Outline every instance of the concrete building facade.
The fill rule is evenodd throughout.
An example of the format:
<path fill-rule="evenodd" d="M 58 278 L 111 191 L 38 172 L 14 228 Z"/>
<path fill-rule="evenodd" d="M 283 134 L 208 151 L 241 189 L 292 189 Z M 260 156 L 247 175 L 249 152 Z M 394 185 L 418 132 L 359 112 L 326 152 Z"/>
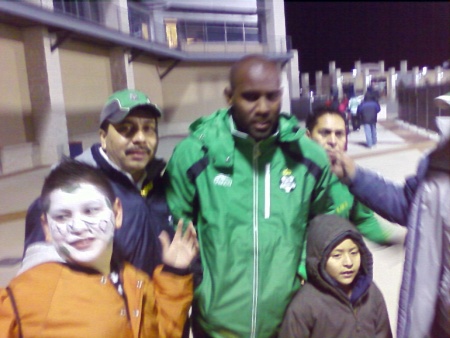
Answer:
<path fill-rule="evenodd" d="M 283 0 L 263 0 L 229 1 L 225 3 L 198 0 L 188 1 L 149 1 L 141 3 L 123 0 L 96 1 L 28 0 L 24 1 L 0 1 L 0 66 L 4 74 L 0 80 L 0 115 L 2 119 L 0 126 L 0 175 L 52 164 L 74 149 L 71 145 L 80 144 L 85 149 L 98 140 L 98 119 L 103 103 L 112 92 L 125 88 L 135 88 L 148 93 L 152 101 L 162 107 L 164 114 L 160 123 L 160 136 L 185 135 L 191 122 L 201 116 L 206 115 L 226 104 L 222 93 L 227 84 L 229 65 L 248 53 L 263 53 L 284 66 L 283 81 L 284 93 L 283 110 L 289 111 L 291 95 L 299 94 L 297 53 L 292 51 L 285 33 Z"/>

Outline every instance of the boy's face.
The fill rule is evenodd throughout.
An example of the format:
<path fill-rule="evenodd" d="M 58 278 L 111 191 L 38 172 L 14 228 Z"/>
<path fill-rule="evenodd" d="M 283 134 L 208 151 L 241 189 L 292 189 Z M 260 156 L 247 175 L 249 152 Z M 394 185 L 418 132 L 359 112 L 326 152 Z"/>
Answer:
<path fill-rule="evenodd" d="M 120 207 L 120 202 L 116 200 L 114 207 L 100 190 L 90 183 L 80 183 L 52 191 L 49 196 L 49 209 L 43 220 L 43 224 L 47 240 L 53 243 L 61 256 L 72 262 L 85 266 L 96 267 L 98 262 L 109 261 L 110 251 L 105 250 L 112 245 L 115 228 L 121 225 L 121 213 L 116 210 Z"/>
<path fill-rule="evenodd" d="M 344 240 L 333 249 L 328 257 L 325 269 L 328 274 L 340 284 L 343 288 L 345 290 L 349 289 L 359 270 L 361 261 L 360 256 L 359 248 L 353 240 L 347 238 Z"/>

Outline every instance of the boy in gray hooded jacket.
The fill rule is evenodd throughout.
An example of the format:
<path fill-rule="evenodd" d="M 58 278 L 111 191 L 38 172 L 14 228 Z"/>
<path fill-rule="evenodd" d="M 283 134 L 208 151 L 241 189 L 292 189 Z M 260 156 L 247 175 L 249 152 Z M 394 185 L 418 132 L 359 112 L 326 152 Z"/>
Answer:
<path fill-rule="evenodd" d="M 382 294 L 372 280 L 372 256 L 361 236 L 353 225 L 347 220 L 335 215 L 319 215 L 310 222 L 307 243 L 307 255 L 306 264 L 308 280 L 292 300 L 285 315 L 279 337 L 311 337 L 325 337 L 329 338 L 338 337 L 350 338 L 355 337 L 392 337 L 387 310 Z"/>

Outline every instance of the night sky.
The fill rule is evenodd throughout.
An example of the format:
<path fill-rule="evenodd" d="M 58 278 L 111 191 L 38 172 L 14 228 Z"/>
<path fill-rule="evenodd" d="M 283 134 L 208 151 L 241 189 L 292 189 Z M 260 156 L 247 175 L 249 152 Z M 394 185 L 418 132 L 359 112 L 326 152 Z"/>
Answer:
<path fill-rule="evenodd" d="M 363 63 L 384 60 L 386 70 L 392 66 L 399 70 L 401 60 L 408 60 L 408 70 L 415 66 L 434 68 L 450 58 L 450 2 L 307 2 L 285 1 L 285 14 L 287 33 L 292 39 L 292 48 L 298 50 L 299 54 L 300 73 L 308 72 L 313 80 L 315 71 L 321 70 L 327 74 L 329 61 L 336 61 L 336 67 L 345 72 L 351 71 L 354 67 L 354 62 L 359 59 Z"/>

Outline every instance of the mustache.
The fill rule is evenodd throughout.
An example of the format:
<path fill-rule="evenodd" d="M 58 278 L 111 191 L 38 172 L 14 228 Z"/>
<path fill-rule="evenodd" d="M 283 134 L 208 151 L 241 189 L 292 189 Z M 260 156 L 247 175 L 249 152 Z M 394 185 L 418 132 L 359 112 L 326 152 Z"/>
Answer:
<path fill-rule="evenodd" d="M 133 146 L 125 151 L 126 156 L 127 155 L 134 152 L 139 151 L 146 151 L 149 155 L 152 151 L 149 147 L 143 146 Z"/>

